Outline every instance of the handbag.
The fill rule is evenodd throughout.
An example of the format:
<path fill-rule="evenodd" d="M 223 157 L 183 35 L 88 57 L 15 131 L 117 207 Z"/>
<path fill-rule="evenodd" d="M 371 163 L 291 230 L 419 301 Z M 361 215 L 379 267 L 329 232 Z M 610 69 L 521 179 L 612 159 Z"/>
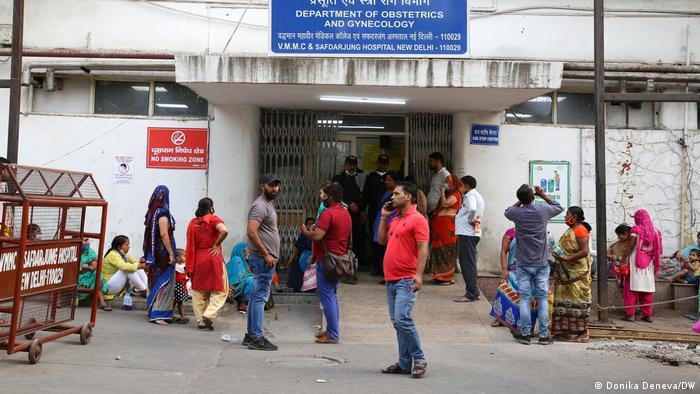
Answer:
<path fill-rule="evenodd" d="M 358 268 L 358 261 L 356 256 L 352 249 L 353 242 L 352 231 L 349 232 L 347 252 L 343 255 L 336 255 L 329 252 L 327 248 L 327 244 L 325 238 L 321 241 L 324 251 L 324 257 L 322 261 L 322 266 L 323 272 L 329 280 L 336 281 L 356 277 Z"/>

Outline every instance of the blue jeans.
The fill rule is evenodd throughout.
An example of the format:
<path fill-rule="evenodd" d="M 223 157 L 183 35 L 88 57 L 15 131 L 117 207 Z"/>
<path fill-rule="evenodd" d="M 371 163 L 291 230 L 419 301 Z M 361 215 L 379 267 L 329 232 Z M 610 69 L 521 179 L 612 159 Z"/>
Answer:
<path fill-rule="evenodd" d="M 414 362 L 425 362 L 425 357 L 420 342 L 419 335 L 412 317 L 412 311 L 417 298 L 417 293 L 413 292 L 414 286 L 411 278 L 397 281 L 386 281 L 386 286 L 389 314 L 393 325 L 396 330 L 399 350 L 399 364 L 402 369 L 406 371 L 411 371 Z"/>
<path fill-rule="evenodd" d="M 516 266 L 516 273 L 520 296 L 519 310 L 520 316 L 518 323 L 523 336 L 530 336 L 532 331 L 531 314 L 531 300 L 534 294 L 538 307 L 539 333 L 539 338 L 544 338 L 548 337 L 549 313 L 549 306 L 547 297 L 549 288 L 548 284 L 550 269 L 548 264 L 544 266 Z"/>
<path fill-rule="evenodd" d="M 337 293 L 338 285 L 338 281 L 333 281 L 328 279 L 323 271 L 322 262 L 317 262 L 317 285 L 319 300 L 323 307 L 323 311 L 326 321 L 326 328 L 327 336 L 331 339 L 336 340 L 340 340 L 339 325 L 339 309 Z"/>
<path fill-rule="evenodd" d="M 252 295 L 247 310 L 247 331 L 250 336 L 255 338 L 259 338 L 263 336 L 263 328 L 264 306 L 269 298 L 270 294 L 271 283 L 275 272 L 275 266 L 268 268 L 262 257 L 251 255 L 249 261 L 254 278 Z"/>

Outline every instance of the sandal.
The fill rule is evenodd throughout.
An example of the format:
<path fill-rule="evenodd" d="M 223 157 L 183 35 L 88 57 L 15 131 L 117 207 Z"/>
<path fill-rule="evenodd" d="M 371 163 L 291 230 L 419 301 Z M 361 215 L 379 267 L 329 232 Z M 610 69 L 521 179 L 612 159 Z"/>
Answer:
<path fill-rule="evenodd" d="M 626 321 L 630 322 L 634 322 L 635 320 L 634 316 L 629 316 L 626 315 L 620 319 Z"/>
<path fill-rule="evenodd" d="M 411 372 L 409 371 L 403 370 L 398 363 L 393 364 L 393 365 L 386 367 L 381 370 L 382 373 L 387 374 L 408 374 Z"/>
<path fill-rule="evenodd" d="M 414 362 L 414 365 L 411 374 L 413 379 L 414 378 L 421 378 L 425 375 L 427 367 L 427 362 Z"/>
<path fill-rule="evenodd" d="M 102 305 L 104 306 L 100 306 L 99 309 L 104 310 L 102 311 L 110 312 L 112 311 L 112 307 L 108 305 Z"/>

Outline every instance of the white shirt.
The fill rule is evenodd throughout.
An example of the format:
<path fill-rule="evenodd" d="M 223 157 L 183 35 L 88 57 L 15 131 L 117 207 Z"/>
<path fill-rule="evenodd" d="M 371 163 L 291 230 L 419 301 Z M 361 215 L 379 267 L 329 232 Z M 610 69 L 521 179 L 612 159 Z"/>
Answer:
<path fill-rule="evenodd" d="M 470 223 L 477 220 L 481 221 L 483 217 L 485 206 L 484 200 L 480 193 L 475 189 L 471 189 L 463 198 L 461 207 L 455 218 L 455 231 L 457 235 L 481 237 L 481 228 L 476 229 Z"/>
<path fill-rule="evenodd" d="M 445 185 L 447 177 L 451 175 L 449 171 L 444 167 L 436 173 L 432 178 L 429 193 L 427 197 L 427 212 L 430 213 L 434 211 L 437 207 L 439 203 L 440 199 L 440 188 Z"/>

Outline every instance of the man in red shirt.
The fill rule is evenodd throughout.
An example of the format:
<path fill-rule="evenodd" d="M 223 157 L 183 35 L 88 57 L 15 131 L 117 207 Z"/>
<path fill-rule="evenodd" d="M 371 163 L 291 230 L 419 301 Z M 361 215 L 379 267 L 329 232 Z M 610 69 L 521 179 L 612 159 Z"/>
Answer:
<path fill-rule="evenodd" d="M 337 293 L 338 281 L 327 278 L 323 270 L 322 265 L 326 252 L 339 256 L 347 254 L 352 228 L 352 219 L 347 209 L 342 205 L 343 195 L 343 187 L 338 183 L 326 183 L 319 189 L 319 197 L 327 208 L 320 215 L 314 227 L 310 230 L 304 225 L 300 226 L 301 232 L 304 236 L 313 241 L 313 260 L 317 264 L 317 286 L 319 299 L 322 305 L 326 322 L 326 330 L 317 334 L 316 342 L 324 344 L 335 344 L 340 340 L 339 325 L 339 310 Z"/>
<path fill-rule="evenodd" d="M 417 298 L 417 293 L 422 287 L 423 281 L 422 277 L 428 256 L 429 232 L 428 222 L 417 210 L 417 189 L 414 184 L 406 182 L 397 182 L 390 202 L 382 208 L 380 222 L 378 228 L 378 243 L 387 246 L 383 264 L 390 318 L 397 333 L 399 352 L 399 362 L 383 369 L 381 373 L 396 374 L 410 374 L 415 378 L 420 378 L 425 374 L 427 365 L 418 334 L 412 315 L 412 311 Z M 398 215 L 387 227 L 387 219 L 395 210 Z"/>

